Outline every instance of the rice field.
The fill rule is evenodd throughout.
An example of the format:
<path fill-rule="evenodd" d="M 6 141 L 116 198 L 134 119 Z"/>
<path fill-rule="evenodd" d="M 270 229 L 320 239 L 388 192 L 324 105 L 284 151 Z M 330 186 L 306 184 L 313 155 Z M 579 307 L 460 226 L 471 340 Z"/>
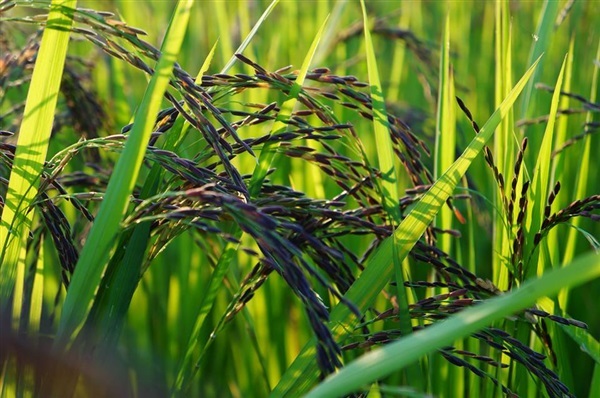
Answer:
<path fill-rule="evenodd" d="M 600 59 L 600 7 L 593 1 L 297 1 L 152 1 L 0 0 L 0 397 L 503 397 L 600 397 L 600 315 L 595 303 L 600 289 L 600 157 L 600 105 L 598 98 Z"/>

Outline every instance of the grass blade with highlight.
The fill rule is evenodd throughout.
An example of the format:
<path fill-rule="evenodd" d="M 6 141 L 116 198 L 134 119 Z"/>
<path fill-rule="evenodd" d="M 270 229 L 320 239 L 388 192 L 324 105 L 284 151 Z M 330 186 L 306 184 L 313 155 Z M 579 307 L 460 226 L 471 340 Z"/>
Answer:
<path fill-rule="evenodd" d="M 279 2 L 279 0 L 273 0 L 262 14 L 258 21 L 254 25 L 250 33 L 246 36 L 244 40 L 236 50 L 236 54 L 241 53 L 246 49 L 252 39 L 256 34 L 258 30 L 270 14 L 275 7 Z M 237 62 L 238 59 L 234 54 L 227 64 L 222 69 L 221 73 L 227 73 L 232 66 Z"/>
<path fill-rule="evenodd" d="M 134 230 L 121 235 L 120 242 L 107 266 L 91 310 L 86 322 L 86 327 L 94 330 L 93 339 L 86 343 L 97 346 L 101 342 L 103 349 L 100 353 L 110 353 L 120 336 L 123 324 L 132 299 L 143 273 L 142 267 L 145 260 L 150 239 L 150 222 L 143 222 L 135 226 Z M 158 194 L 160 183 L 165 171 L 160 165 L 155 164 L 146 178 L 140 194 L 140 199 L 147 199 Z M 183 117 L 179 116 L 175 122 L 173 127 L 164 144 L 163 149 L 173 151 L 179 148 L 190 125 Z M 199 83 L 210 64 L 216 47 L 216 42 L 208 55 L 194 82 Z M 187 105 L 183 104 L 185 110 Z"/>
<path fill-rule="evenodd" d="M 555 28 L 554 26 L 559 9 L 559 2 L 546 0 L 541 11 L 535 35 L 533 35 L 533 42 L 530 50 L 529 63 L 540 57 L 543 53 L 547 51 L 551 42 L 551 37 L 554 33 Z M 534 75 L 524 92 L 523 100 L 522 104 L 521 117 L 529 116 L 535 108 L 535 102 L 534 87 L 537 77 L 541 72 L 541 67 Z"/>
<path fill-rule="evenodd" d="M 455 91 L 453 73 L 450 60 L 450 20 L 448 15 L 446 19 L 446 24 L 441 54 L 439 78 L 439 87 L 436 136 L 435 155 L 434 178 L 441 176 L 446 169 L 451 166 L 455 159 L 456 139 Z M 442 208 L 436 222 L 436 226 L 445 230 L 452 228 L 452 211 L 448 208 Z M 441 246 L 439 247 L 447 253 L 450 253 L 450 241 L 451 237 L 448 233 L 440 236 Z"/>
<path fill-rule="evenodd" d="M 458 339 L 475 332 L 497 320 L 531 306 L 540 297 L 557 294 L 564 286 L 574 286 L 600 277 L 600 256 L 594 253 L 589 253 L 578 258 L 567 267 L 550 272 L 538 279 L 526 282 L 523 286 L 509 293 L 488 300 L 484 303 L 465 310 L 444 321 L 435 324 L 424 330 L 366 354 L 323 382 L 306 396 L 312 398 L 341 396 L 356 390 L 364 385 L 412 363 L 425 354 L 448 345 Z"/>
<path fill-rule="evenodd" d="M 450 55 L 450 15 L 448 12 L 445 22 L 444 35 L 440 51 L 441 55 L 440 62 L 435 143 L 434 152 L 434 180 L 442 175 L 446 169 L 452 165 L 456 156 L 456 101 L 453 68 Z M 452 365 L 446 361 L 438 361 L 439 358 L 431 357 L 428 368 L 429 377 L 446 381 L 433 386 L 432 393 L 439 395 L 447 394 L 449 396 L 460 394 L 464 387 L 462 374 L 463 369 Z M 435 226 L 444 230 L 451 230 L 453 226 L 453 214 L 450 208 L 450 201 L 448 205 L 441 208 L 435 220 Z M 453 237 L 449 234 L 439 234 L 438 247 L 446 253 L 453 255 Z M 437 289 L 436 293 L 444 293 L 443 289 Z M 415 387 L 420 386 L 416 384 L 411 384 Z M 413 364 L 408 369 L 417 365 Z"/>
<path fill-rule="evenodd" d="M 395 227 L 401 220 L 399 203 L 397 170 L 394 163 L 395 155 L 393 149 L 393 144 L 389 130 L 390 129 L 386 107 L 378 70 L 377 61 L 369 27 L 368 18 L 364 0 L 361 0 L 361 5 L 363 17 L 366 53 L 373 117 L 372 123 L 377 151 L 377 162 L 383 178 L 374 180 L 377 184 L 383 206 L 389 217 L 390 224 Z M 410 334 L 413 330 L 410 318 L 407 294 L 404 285 L 404 272 L 401 260 L 395 251 L 396 242 L 391 246 L 394 250 L 392 256 L 396 282 L 397 301 L 399 309 L 399 330 L 404 334 Z M 412 380 L 418 385 L 424 385 L 419 367 L 415 366 L 408 369 L 407 377 Z"/>
<path fill-rule="evenodd" d="M 366 54 L 372 106 L 373 110 L 373 126 L 378 158 L 377 160 L 382 176 L 379 186 L 381 193 L 383 205 L 386 211 L 391 217 L 393 221 L 398 222 L 400 218 L 399 203 L 397 191 L 397 175 L 394 165 L 394 157 L 393 146 L 389 131 L 388 117 L 377 66 L 377 61 L 371 37 L 364 0 L 360 0 L 363 14 Z"/>
<path fill-rule="evenodd" d="M 584 140 L 583 149 L 580 153 L 581 155 L 577 166 L 579 170 L 578 178 L 575 180 L 574 185 L 571 189 L 575 193 L 573 198 L 582 198 L 586 196 L 591 173 L 590 162 L 592 147 L 592 143 L 591 136 L 588 135 Z M 572 228 L 569 232 L 563 256 L 563 263 L 568 263 L 574 256 L 578 232 L 576 228 Z M 590 83 L 590 93 L 589 100 L 596 103 L 598 94 L 598 83 L 600 80 L 600 67 L 595 67 Z M 594 119 L 594 112 L 588 111 L 586 115 L 586 123 L 592 123 Z M 600 60 L 600 40 L 597 47 L 595 58 Z M 580 223 L 580 218 L 573 219 L 573 225 L 577 227 Z"/>
<path fill-rule="evenodd" d="M 550 181 L 551 159 L 554 137 L 554 129 L 559 102 L 560 98 L 560 94 L 567 57 L 565 56 L 555 87 L 550 110 L 549 117 L 539 151 L 534 171 L 533 182 L 530 192 L 532 209 L 527 214 L 526 224 L 528 231 L 529 237 L 526 241 L 526 252 L 529 256 L 533 253 L 535 241 L 534 237 L 540 229 L 544 218 L 544 211 L 548 195 Z M 533 255 L 530 262 L 525 264 L 527 268 L 526 275 L 531 276 L 543 270 L 544 265 L 542 261 L 537 262 L 538 256 Z"/>
<path fill-rule="evenodd" d="M 25 247 L 33 215 L 30 207 L 37 194 L 40 179 L 47 152 L 64 65 L 69 40 L 72 17 L 68 11 L 74 9 L 78 3 L 74 0 L 53 0 L 32 76 L 20 131 L 14 160 L 0 226 L 0 244 L 2 248 L 0 252 L 0 299 L 5 306 L 14 289 L 16 269 L 20 260 L 21 249 Z"/>
<path fill-rule="evenodd" d="M 120 224 L 129 202 L 129 198 L 136 182 L 146 149 L 147 143 L 171 75 L 173 66 L 184 37 L 193 0 L 179 2 L 163 42 L 162 55 L 136 114 L 133 126 L 125 147 L 115 167 L 106 191 L 105 197 L 81 254 L 66 297 L 60 322 L 57 341 L 58 345 L 66 344 L 84 320 L 106 264 L 112 247 L 118 235 Z"/>

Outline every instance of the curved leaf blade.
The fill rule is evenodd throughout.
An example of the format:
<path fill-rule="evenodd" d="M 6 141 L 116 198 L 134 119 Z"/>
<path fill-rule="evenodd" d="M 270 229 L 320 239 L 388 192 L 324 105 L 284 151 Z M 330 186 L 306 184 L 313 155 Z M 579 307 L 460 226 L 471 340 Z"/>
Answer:
<path fill-rule="evenodd" d="M 435 324 L 420 332 L 412 334 L 398 341 L 364 355 L 327 379 L 306 396 L 311 398 L 332 397 L 341 396 L 381 377 L 385 376 L 410 364 L 430 352 L 443 347 L 484 327 L 499 319 L 531 306 L 540 297 L 557 294 L 564 286 L 573 286 L 600 277 L 600 257 L 594 253 L 589 253 L 578 258 L 569 266 L 548 273 L 537 279 L 528 281 L 519 288 L 509 293 L 489 299 L 483 304 L 469 308 L 446 320 Z"/>

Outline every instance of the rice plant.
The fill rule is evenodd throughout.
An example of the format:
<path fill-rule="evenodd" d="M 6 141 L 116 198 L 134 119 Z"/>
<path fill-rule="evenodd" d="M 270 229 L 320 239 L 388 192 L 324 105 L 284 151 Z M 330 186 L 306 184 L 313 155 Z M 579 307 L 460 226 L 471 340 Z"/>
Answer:
<path fill-rule="evenodd" d="M 0 2 L 0 199 L 1 397 L 61 396 L 244 396 L 528 396 L 597 396 L 600 392 L 600 317 L 593 307 L 600 272 L 598 156 L 598 71 L 600 67 L 600 13 L 592 3 L 570 2 L 344 2 L 138 2 L 4 0 Z"/>

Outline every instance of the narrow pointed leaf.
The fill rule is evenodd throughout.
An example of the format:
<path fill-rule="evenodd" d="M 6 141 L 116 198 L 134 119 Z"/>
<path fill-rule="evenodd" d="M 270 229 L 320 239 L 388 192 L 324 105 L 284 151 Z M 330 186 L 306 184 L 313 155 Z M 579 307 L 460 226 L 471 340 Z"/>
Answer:
<path fill-rule="evenodd" d="M 30 207 L 37 194 L 41 175 L 48 148 L 69 39 L 72 22 L 72 11 L 78 3 L 74 0 L 54 0 L 51 5 L 46 26 L 42 38 L 39 51 L 33 72 L 19 135 L 14 159 L 0 225 L 0 300 L 3 304 L 7 303 L 15 285 L 15 274 L 21 250 L 25 246 L 33 216 Z"/>
<path fill-rule="evenodd" d="M 163 43 L 162 54 L 142 101 L 136 113 L 133 126 L 124 149 L 116 165 L 108 185 L 105 197 L 77 264 L 64 305 L 59 326 L 57 345 L 66 344 L 81 325 L 85 318 L 113 246 L 119 233 L 120 223 L 125 213 L 145 154 L 147 143 L 171 75 L 174 63 L 179 52 L 185 33 L 193 0 L 179 2 L 170 24 Z"/>

